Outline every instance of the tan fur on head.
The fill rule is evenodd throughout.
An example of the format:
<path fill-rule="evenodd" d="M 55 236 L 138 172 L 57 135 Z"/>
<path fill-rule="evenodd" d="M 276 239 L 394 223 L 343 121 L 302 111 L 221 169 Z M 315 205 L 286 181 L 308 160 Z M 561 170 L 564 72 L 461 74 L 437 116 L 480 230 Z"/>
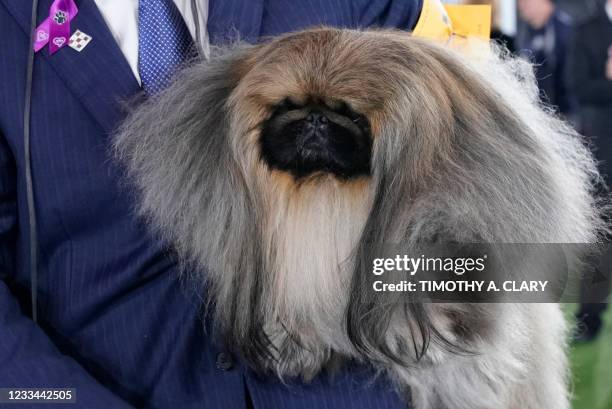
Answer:
<path fill-rule="evenodd" d="M 408 250 L 435 238 L 462 243 L 585 243 L 595 241 L 602 227 L 591 187 L 597 173 L 593 159 L 577 134 L 540 104 L 531 68 L 527 63 L 502 56 L 496 50 L 479 60 L 470 60 L 446 48 L 394 31 L 358 31 L 321 28 L 282 36 L 259 46 L 236 46 L 183 72 L 166 94 L 139 107 L 126 121 L 115 140 L 117 151 L 139 191 L 139 210 L 177 250 L 183 264 L 201 272 L 194 278 L 206 284 L 206 295 L 217 333 L 255 369 L 283 377 L 312 378 L 331 362 L 348 358 L 370 364 L 393 380 L 402 394 L 410 388 L 416 409 L 568 409 L 563 319 L 558 307 L 552 304 L 442 305 L 422 304 L 402 293 L 379 298 L 367 290 L 367 253 L 388 243 L 402 243 Z M 323 171 L 301 178 L 271 167 L 262 157 L 261 130 L 280 102 L 289 97 L 296 102 L 313 101 L 331 107 L 344 101 L 368 119 L 373 140 L 369 173 L 353 178 L 342 178 Z M 449 343 L 477 354 L 455 354 Z"/>

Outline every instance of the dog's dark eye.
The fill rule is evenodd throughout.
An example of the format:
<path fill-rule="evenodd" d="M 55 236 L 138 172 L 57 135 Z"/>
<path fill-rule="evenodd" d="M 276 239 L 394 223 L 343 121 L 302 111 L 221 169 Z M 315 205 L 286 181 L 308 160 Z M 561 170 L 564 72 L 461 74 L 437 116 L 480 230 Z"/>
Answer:
<path fill-rule="evenodd" d="M 350 117 L 351 120 L 358 125 L 366 125 L 367 121 L 364 116 L 359 114 L 355 114 Z"/>
<path fill-rule="evenodd" d="M 370 124 L 367 118 L 363 115 L 357 112 L 353 109 L 345 102 L 340 102 L 337 108 L 334 109 L 337 113 L 350 119 L 356 125 L 362 129 L 369 130 Z"/>
<path fill-rule="evenodd" d="M 294 101 L 287 97 L 287 98 L 283 99 L 280 103 L 276 105 L 274 113 L 274 115 L 281 114 L 291 111 L 303 108 L 303 107 L 296 103 Z"/>
<path fill-rule="evenodd" d="M 338 114 L 342 115 L 348 118 L 352 121 L 359 126 L 367 126 L 368 122 L 366 118 L 362 115 L 353 110 L 347 103 L 341 102 L 335 110 Z"/>

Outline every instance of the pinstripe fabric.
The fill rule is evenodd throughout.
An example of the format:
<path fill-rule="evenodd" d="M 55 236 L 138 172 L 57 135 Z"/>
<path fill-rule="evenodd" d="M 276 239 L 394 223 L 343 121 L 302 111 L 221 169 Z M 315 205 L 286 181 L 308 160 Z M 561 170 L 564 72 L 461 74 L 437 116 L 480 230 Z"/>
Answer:
<path fill-rule="evenodd" d="M 208 26 L 211 43 L 224 43 L 237 38 L 253 42 L 260 38 L 297 30 L 312 26 L 323 25 L 351 28 L 378 27 L 392 27 L 406 29 L 414 27 L 419 16 L 423 0 L 301 0 L 297 1 L 285 0 L 246 1 L 236 0 L 209 0 L 209 21 Z"/>
<path fill-rule="evenodd" d="M 28 320 L 29 284 L 27 220 L 23 175 L 22 114 L 30 5 L 27 0 L 0 0 L 0 279 L 0 387 L 77 387 L 78 408 L 246 408 L 246 392 L 256 408 L 357 408 L 368 409 L 404 407 L 400 399 L 383 379 L 372 382 L 368 368 L 349 368 L 332 379 L 323 375 L 310 384 L 283 385 L 274 379 L 258 377 L 237 363 L 231 370 L 218 369 L 215 363 L 221 349 L 204 329 L 199 316 L 198 297 L 188 284 L 180 282 L 172 256 L 132 215 L 133 197 L 121 182 L 120 174 L 109 158 L 109 135 L 124 115 L 121 104 L 141 91 L 128 65 L 91 0 L 78 1 L 80 11 L 73 25 L 94 38 L 80 54 L 66 47 L 50 58 L 45 50 L 36 57 L 33 94 L 32 151 L 35 199 L 39 225 L 40 267 L 39 288 L 41 329 Z M 228 37 L 228 26 L 250 39 L 300 28 L 307 24 L 324 23 L 342 26 L 393 25 L 409 28 L 416 18 L 417 1 L 308 0 L 296 1 L 215 0 L 211 2 L 210 31 L 214 42 Z M 39 20 L 43 17 L 52 0 L 41 0 Z"/>

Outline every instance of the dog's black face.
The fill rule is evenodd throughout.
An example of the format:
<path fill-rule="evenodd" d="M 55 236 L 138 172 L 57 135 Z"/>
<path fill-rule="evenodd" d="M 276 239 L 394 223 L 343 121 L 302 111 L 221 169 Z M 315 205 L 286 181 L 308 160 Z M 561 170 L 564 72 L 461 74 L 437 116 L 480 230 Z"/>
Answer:
<path fill-rule="evenodd" d="M 260 140 L 263 160 L 272 168 L 288 172 L 298 179 L 317 172 L 327 172 L 342 178 L 350 178 L 369 174 L 372 148 L 372 139 L 369 122 L 364 116 L 354 111 L 345 102 L 335 102 L 328 105 L 321 102 L 310 101 L 301 105 L 288 98 L 277 106 L 272 115 L 264 124 Z"/>

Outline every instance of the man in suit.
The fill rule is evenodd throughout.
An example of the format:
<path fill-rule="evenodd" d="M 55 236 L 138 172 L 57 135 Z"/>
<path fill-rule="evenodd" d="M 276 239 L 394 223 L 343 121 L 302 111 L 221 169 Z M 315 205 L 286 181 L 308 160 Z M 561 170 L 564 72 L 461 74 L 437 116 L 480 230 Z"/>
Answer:
<path fill-rule="evenodd" d="M 583 132 L 592 138 L 595 154 L 599 162 L 599 167 L 607 185 L 610 185 L 610 164 L 612 160 L 612 0 L 608 0 L 606 5 L 597 13 L 577 27 L 572 43 L 569 62 L 569 83 L 579 102 Z M 612 251 L 610 250 L 601 258 L 595 282 L 596 288 L 588 288 L 588 282 L 583 283 L 583 303 L 577 314 L 579 332 L 576 339 L 586 341 L 594 339 L 602 326 L 601 316 L 606 307 L 604 300 L 608 297 L 612 264 Z"/>
<path fill-rule="evenodd" d="M 313 408 L 406 408 L 406 404 L 385 379 L 372 380 L 370 368 L 352 364 L 333 377 L 323 374 L 307 385 L 296 381 L 284 386 L 278 379 L 256 376 L 212 337 L 201 319 L 198 291 L 180 280 L 173 256 L 133 214 L 133 196 L 127 190 L 109 152 L 111 135 L 125 114 L 124 105 L 136 95 L 154 93 L 166 73 L 155 58 L 176 63 L 175 56 L 159 55 L 160 47 L 148 47 L 151 41 L 161 40 L 159 33 L 172 33 L 178 46 L 198 38 L 205 52 L 207 40 L 216 45 L 236 36 L 248 41 L 314 25 L 351 27 L 384 26 L 412 30 L 419 15 L 422 0 L 221 0 L 199 1 L 194 14 L 189 0 L 77 0 L 78 14 L 70 23 L 72 31 L 78 29 L 92 39 L 80 52 L 65 46 L 51 56 L 46 48 L 35 55 L 32 86 L 30 144 L 33 197 L 38 239 L 29 236 L 32 221 L 28 215 L 23 117 L 32 2 L 21 0 L 0 0 L 0 388 L 76 388 L 77 407 L 88 408 Z M 38 256 L 37 293 L 38 326 L 32 319 L 30 251 Z M 155 12 L 173 9 L 175 26 L 158 26 Z M 39 0 L 38 24 L 48 16 L 53 0 Z M 149 15 L 141 10 L 145 3 L 153 9 Z M 197 20 L 204 29 L 196 36 Z"/>

